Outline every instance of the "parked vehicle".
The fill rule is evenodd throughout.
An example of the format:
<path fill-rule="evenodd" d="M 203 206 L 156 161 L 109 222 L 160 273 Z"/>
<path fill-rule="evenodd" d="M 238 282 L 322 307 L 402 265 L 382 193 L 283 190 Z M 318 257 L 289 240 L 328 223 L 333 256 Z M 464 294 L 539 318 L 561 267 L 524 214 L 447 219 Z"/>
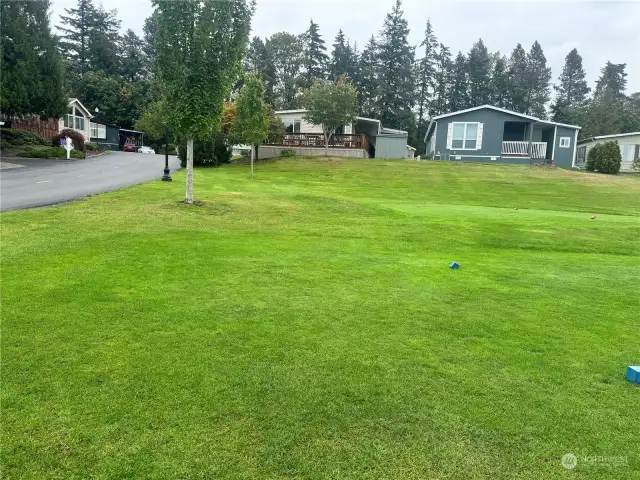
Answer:
<path fill-rule="evenodd" d="M 152 148 L 145 146 L 141 147 L 138 150 L 139 153 L 150 154 L 155 154 L 155 152 Z"/>
<path fill-rule="evenodd" d="M 133 144 L 124 144 L 123 149 L 123 151 L 128 152 L 135 152 L 137 151 L 137 147 Z"/>

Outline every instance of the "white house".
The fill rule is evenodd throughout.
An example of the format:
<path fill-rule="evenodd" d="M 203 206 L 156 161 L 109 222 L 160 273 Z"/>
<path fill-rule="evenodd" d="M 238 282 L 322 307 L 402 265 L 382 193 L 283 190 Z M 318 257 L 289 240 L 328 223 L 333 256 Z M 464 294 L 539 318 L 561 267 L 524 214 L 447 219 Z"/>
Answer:
<path fill-rule="evenodd" d="M 91 119 L 93 116 L 85 106 L 76 98 L 69 98 L 69 110 L 59 122 L 59 131 L 65 128 L 73 129 L 83 134 L 87 142 L 91 137 L 92 128 L 97 129 L 97 125 L 91 125 Z"/>
<path fill-rule="evenodd" d="M 617 141 L 621 152 L 621 167 L 620 171 L 629 173 L 634 172 L 632 164 L 635 158 L 640 158 L 640 132 L 632 132 L 628 133 L 598 136 L 581 140 L 578 143 L 576 162 L 576 167 L 584 167 L 588 158 L 588 154 L 592 147 L 597 144 L 608 141 Z"/>
<path fill-rule="evenodd" d="M 330 145 L 334 156 L 348 156 L 364 158 L 389 158 L 396 159 L 413 158 L 413 150 L 407 146 L 407 132 L 383 127 L 380 120 L 363 117 L 357 117 L 353 123 L 339 127 L 332 137 Z M 305 120 L 304 116 L 307 110 L 302 109 L 276 111 L 275 114 L 283 121 L 286 134 L 282 145 L 261 147 L 264 154 L 275 155 L 278 146 L 296 148 L 298 155 L 324 155 L 324 143 L 322 126 L 313 124 Z M 268 158 L 263 156 L 259 151 L 260 158 Z"/>

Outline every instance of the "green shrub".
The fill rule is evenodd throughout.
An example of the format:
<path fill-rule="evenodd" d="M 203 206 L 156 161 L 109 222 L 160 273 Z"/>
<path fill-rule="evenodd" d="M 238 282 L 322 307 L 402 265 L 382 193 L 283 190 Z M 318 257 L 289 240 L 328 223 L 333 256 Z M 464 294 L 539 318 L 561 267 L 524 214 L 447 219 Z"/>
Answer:
<path fill-rule="evenodd" d="M 194 140 L 194 166 L 214 166 L 230 162 L 232 155 L 232 150 L 228 143 L 226 138 L 223 134 L 217 133 L 213 133 L 210 138 L 203 140 Z M 178 149 L 178 154 L 183 168 L 186 167 L 186 140 L 182 140 L 179 144 Z"/>
<path fill-rule="evenodd" d="M 636 171 L 640 171 L 640 157 L 634 159 L 632 165 L 632 169 Z"/>
<path fill-rule="evenodd" d="M 60 147 L 44 146 L 28 146 L 21 149 L 17 154 L 21 157 L 30 158 L 57 158 L 66 159 L 66 150 Z M 70 153 L 70 157 L 76 159 L 81 159 L 85 158 L 85 154 L 77 150 L 72 150 Z"/>
<path fill-rule="evenodd" d="M 594 172 L 595 171 L 607 174 L 615 174 L 619 173 L 621 166 L 621 156 L 619 147 L 617 141 L 611 141 L 597 144 L 589 150 L 586 167 L 586 170 Z"/>
<path fill-rule="evenodd" d="M 6 128 L 0 128 L 0 137 L 2 141 L 1 146 L 5 148 L 26 146 L 33 145 L 50 145 L 50 141 L 34 133 L 26 131 Z"/>
<path fill-rule="evenodd" d="M 296 156 L 296 150 L 294 149 L 282 149 L 280 153 L 280 156 L 283 157 L 292 157 Z"/>
<path fill-rule="evenodd" d="M 96 143 L 92 142 L 88 142 L 86 143 L 85 144 L 86 150 L 92 151 L 96 151 L 100 149 L 100 146 Z"/>
<path fill-rule="evenodd" d="M 74 149 L 84 152 L 86 148 L 85 145 L 85 139 L 81 132 L 71 129 L 63 129 L 60 133 L 53 138 L 51 144 L 54 146 L 60 146 L 60 140 L 66 137 L 71 138 Z"/>

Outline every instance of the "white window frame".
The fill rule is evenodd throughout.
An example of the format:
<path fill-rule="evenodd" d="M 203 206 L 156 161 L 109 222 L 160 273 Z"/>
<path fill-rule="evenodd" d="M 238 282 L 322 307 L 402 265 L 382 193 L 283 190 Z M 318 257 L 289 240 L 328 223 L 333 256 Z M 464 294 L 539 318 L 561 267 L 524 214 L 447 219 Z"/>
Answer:
<path fill-rule="evenodd" d="M 285 125 L 285 130 L 287 134 L 290 134 L 301 133 L 301 131 L 302 119 L 298 118 L 293 118 L 295 119 L 291 119 L 291 126 L 293 127 L 292 132 L 290 132 L 286 131 L 287 125 L 286 123 Z M 297 122 L 299 126 L 299 129 L 296 133 L 295 129 L 296 123 Z"/>
<path fill-rule="evenodd" d="M 569 137 L 560 137 L 559 140 L 559 148 L 570 148 L 571 144 L 571 138 Z"/>
<path fill-rule="evenodd" d="M 478 143 L 477 139 L 480 128 L 480 122 L 451 122 L 453 126 L 452 126 L 451 149 L 455 151 L 461 150 L 472 151 L 476 151 Z M 456 140 L 453 136 L 455 131 L 456 125 L 464 125 L 463 143 L 463 147 L 458 148 L 453 146 L 453 142 Z M 476 136 L 473 138 L 467 138 L 467 131 L 468 125 L 472 124 L 476 125 Z M 472 148 L 467 148 L 465 147 L 467 140 L 474 140 L 477 144 Z"/>
<path fill-rule="evenodd" d="M 90 138 L 93 138 L 106 139 L 106 126 L 104 125 L 91 122 L 90 125 Z"/>

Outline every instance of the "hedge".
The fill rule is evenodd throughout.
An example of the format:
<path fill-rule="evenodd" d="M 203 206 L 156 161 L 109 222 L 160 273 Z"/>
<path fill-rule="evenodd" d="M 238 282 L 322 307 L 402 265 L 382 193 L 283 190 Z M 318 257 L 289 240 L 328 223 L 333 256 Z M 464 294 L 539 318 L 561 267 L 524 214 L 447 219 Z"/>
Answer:
<path fill-rule="evenodd" d="M 18 147 L 32 145 L 50 145 L 50 140 L 44 138 L 34 133 L 26 131 L 6 128 L 0 128 L 0 136 L 2 148 Z"/>
<path fill-rule="evenodd" d="M 28 158 L 57 158 L 66 159 L 66 150 L 60 147 L 44 146 L 26 146 L 18 152 L 18 156 Z M 76 150 L 71 150 L 70 157 L 76 159 L 81 159 L 85 158 L 85 154 L 83 152 Z"/>
<path fill-rule="evenodd" d="M 621 155 L 619 146 L 616 140 L 597 144 L 589 150 L 586 167 L 586 170 L 591 171 L 595 171 L 607 174 L 615 174 L 619 173 L 621 166 Z"/>

